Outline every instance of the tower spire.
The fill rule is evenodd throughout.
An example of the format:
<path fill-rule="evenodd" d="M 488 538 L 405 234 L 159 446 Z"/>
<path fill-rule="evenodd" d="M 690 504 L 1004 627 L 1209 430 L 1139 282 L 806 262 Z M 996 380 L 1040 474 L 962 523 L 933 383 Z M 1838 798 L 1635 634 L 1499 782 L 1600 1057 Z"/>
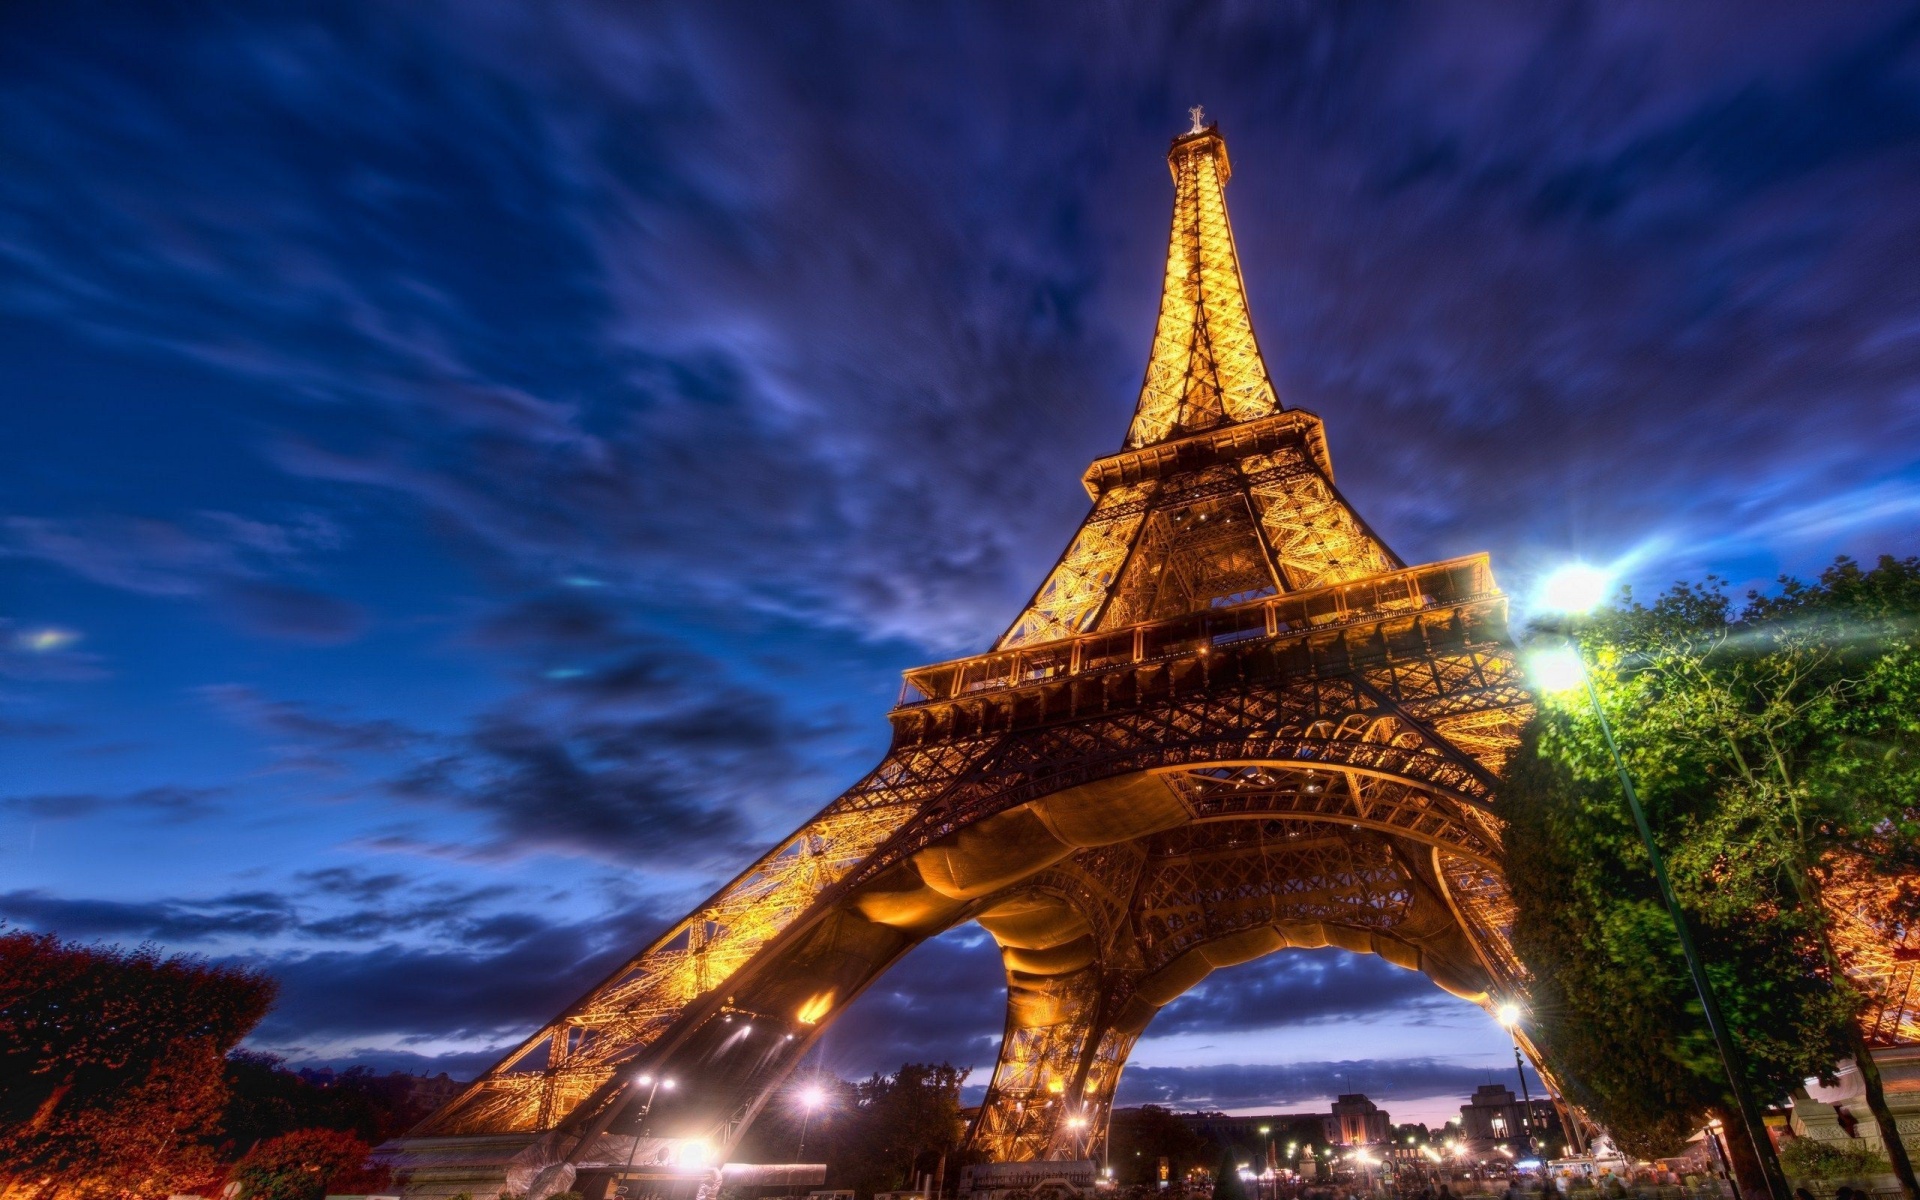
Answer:
<path fill-rule="evenodd" d="M 1168 158 L 1176 190 L 1161 304 L 1150 357 L 1126 445 L 1135 448 L 1219 425 L 1256 419 L 1277 412 L 1281 407 L 1270 381 L 1251 326 L 1243 281 L 1224 200 L 1224 187 L 1231 173 L 1226 147 L 1215 125 L 1203 123 L 1204 109 L 1192 107 L 1193 130 L 1174 140 Z"/>

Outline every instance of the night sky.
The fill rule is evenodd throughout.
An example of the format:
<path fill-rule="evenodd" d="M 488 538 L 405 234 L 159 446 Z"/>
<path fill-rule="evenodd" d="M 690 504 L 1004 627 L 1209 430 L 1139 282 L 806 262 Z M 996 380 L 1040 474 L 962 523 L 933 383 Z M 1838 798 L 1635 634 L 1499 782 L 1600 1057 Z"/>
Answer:
<path fill-rule="evenodd" d="M 8 4 L 0 18 L 0 916 L 15 925 L 252 962 L 285 982 L 256 1043 L 295 1059 L 471 1074 L 862 773 L 882 753 L 901 668 L 984 649 L 1013 617 L 1087 508 L 1079 472 L 1123 438 L 1150 342 L 1172 195 L 1163 153 L 1196 102 L 1220 122 L 1236 171 L 1228 193 L 1256 326 L 1283 399 L 1324 416 L 1343 490 L 1408 562 L 1486 549 L 1516 599 L 1556 560 L 1609 562 L 1642 589 L 1713 570 L 1743 588 L 1847 554 L 1920 550 L 1920 10 L 1900 4 L 1219 5 L 1215 6 L 417 3 L 259 6 Z M 1291 952 L 1218 974 L 1159 1019 L 1124 1079 L 1121 1099 L 1240 1109 L 1298 1107 L 1363 1089 L 1403 1118 L 1445 1116 L 1476 1084 L 1513 1078 L 1504 1035 L 1479 1011 L 1376 959 Z M 989 1069 L 1004 1013 L 997 954 L 976 927 L 919 949 L 829 1033 L 823 1060 L 846 1074 L 932 1057 Z"/>

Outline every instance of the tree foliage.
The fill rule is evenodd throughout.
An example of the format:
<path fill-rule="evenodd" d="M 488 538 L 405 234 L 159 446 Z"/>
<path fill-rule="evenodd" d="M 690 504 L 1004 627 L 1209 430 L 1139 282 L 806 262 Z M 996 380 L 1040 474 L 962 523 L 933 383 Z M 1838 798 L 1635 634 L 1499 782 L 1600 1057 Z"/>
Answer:
<path fill-rule="evenodd" d="M 238 1200 L 319 1200 L 329 1192 L 353 1194 L 386 1184 L 384 1172 L 367 1164 L 372 1147 L 352 1134 L 334 1129 L 301 1129 L 263 1142 L 244 1155 L 232 1170 L 231 1181 L 239 1185 Z"/>
<path fill-rule="evenodd" d="M 149 946 L 130 951 L 60 942 L 52 936 L 15 931 L 0 933 L 0 1161 L 15 1179 L 39 1181 L 85 1194 L 109 1190 L 165 1193 L 214 1179 L 219 1172 L 211 1147 L 227 1097 L 222 1075 L 223 1056 L 264 1016 L 276 989 L 266 975 L 186 957 L 163 957 Z"/>
<path fill-rule="evenodd" d="M 233 1152 L 239 1155 L 260 1142 L 304 1128 L 327 1128 L 351 1133 L 367 1143 L 376 1145 L 400 1134 L 428 1115 L 429 1109 L 412 1098 L 407 1076 L 381 1075 L 366 1067 L 355 1067 L 317 1083 L 287 1068 L 279 1056 L 242 1050 L 229 1054 L 224 1068 L 229 1097 L 221 1124 Z"/>
<path fill-rule="evenodd" d="M 1913 872 L 1920 820 L 1920 560 L 1884 559 L 1870 571 L 1843 559 L 1811 585 L 1785 580 L 1776 596 L 1752 596 L 1737 612 L 1717 581 L 1675 587 L 1646 606 L 1627 599 L 1577 630 L 1601 699 L 1669 865 L 1722 1007 L 1747 1060 L 1749 1086 L 1762 1098 L 1779 1098 L 1856 1050 L 1863 996 L 1839 971 L 1823 888 L 1838 871 Z M 1569 1090 L 1633 1152 L 1666 1153 L 1708 1111 L 1731 1111 L 1718 1059 L 1603 740 L 1582 699 L 1547 703 L 1529 729 L 1508 781 L 1503 807 L 1510 823 L 1508 872 L 1519 909 L 1515 945 L 1535 976 L 1531 1030 L 1563 1073 Z M 1917 899 L 1905 888 L 1886 888 L 1881 898 L 1888 923 L 1912 919 Z"/>
<path fill-rule="evenodd" d="M 828 1077 L 795 1084 L 773 1098 L 751 1128 L 738 1154 L 759 1161 L 794 1161 L 805 1125 L 805 1161 L 829 1163 L 828 1187 L 852 1189 L 860 1196 L 913 1186 L 919 1174 L 935 1172 L 941 1156 L 946 1155 L 949 1187 L 958 1173 L 960 1144 L 966 1130 L 961 1116 L 960 1089 L 969 1070 L 952 1066 L 908 1063 L 891 1075 L 878 1073 L 864 1081 L 850 1082 Z M 825 1099 L 814 1109 L 803 1108 L 800 1093 L 817 1087 Z"/>
<path fill-rule="evenodd" d="M 1794 1178 L 1818 1180 L 1858 1180 L 1886 1172 L 1889 1166 L 1880 1156 L 1857 1142 L 1818 1141 L 1808 1137 L 1796 1137 L 1786 1141 L 1780 1152 L 1783 1165 Z"/>

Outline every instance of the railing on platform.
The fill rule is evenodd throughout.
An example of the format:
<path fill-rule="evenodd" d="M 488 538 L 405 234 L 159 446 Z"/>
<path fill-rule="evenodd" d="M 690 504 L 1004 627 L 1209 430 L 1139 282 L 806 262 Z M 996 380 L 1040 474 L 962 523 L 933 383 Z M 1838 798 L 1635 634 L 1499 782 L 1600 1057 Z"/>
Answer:
<path fill-rule="evenodd" d="M 1186 656 L 1237 643 L 1302 635 L 1395 614 L 1440 608 L 1498 595 L 1486 554 L 1481 554 L 1385 573 L 1354 581 L 1075 637 L 907 670 L 898 704 L 903 707 L 1013 688 L 1125 666 Z"/>

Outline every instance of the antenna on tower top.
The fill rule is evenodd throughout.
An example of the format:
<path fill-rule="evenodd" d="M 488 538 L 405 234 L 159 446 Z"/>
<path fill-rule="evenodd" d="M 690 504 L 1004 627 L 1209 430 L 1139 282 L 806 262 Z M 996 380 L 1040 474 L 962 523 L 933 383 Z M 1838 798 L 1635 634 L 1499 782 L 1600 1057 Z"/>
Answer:
<path fill-rule="evenodd" d="M 1188 110 L 1193 123 L 1189 133 L 1202 133 L 1205 120 L 1204 106 L 1196 105 Z"/>

